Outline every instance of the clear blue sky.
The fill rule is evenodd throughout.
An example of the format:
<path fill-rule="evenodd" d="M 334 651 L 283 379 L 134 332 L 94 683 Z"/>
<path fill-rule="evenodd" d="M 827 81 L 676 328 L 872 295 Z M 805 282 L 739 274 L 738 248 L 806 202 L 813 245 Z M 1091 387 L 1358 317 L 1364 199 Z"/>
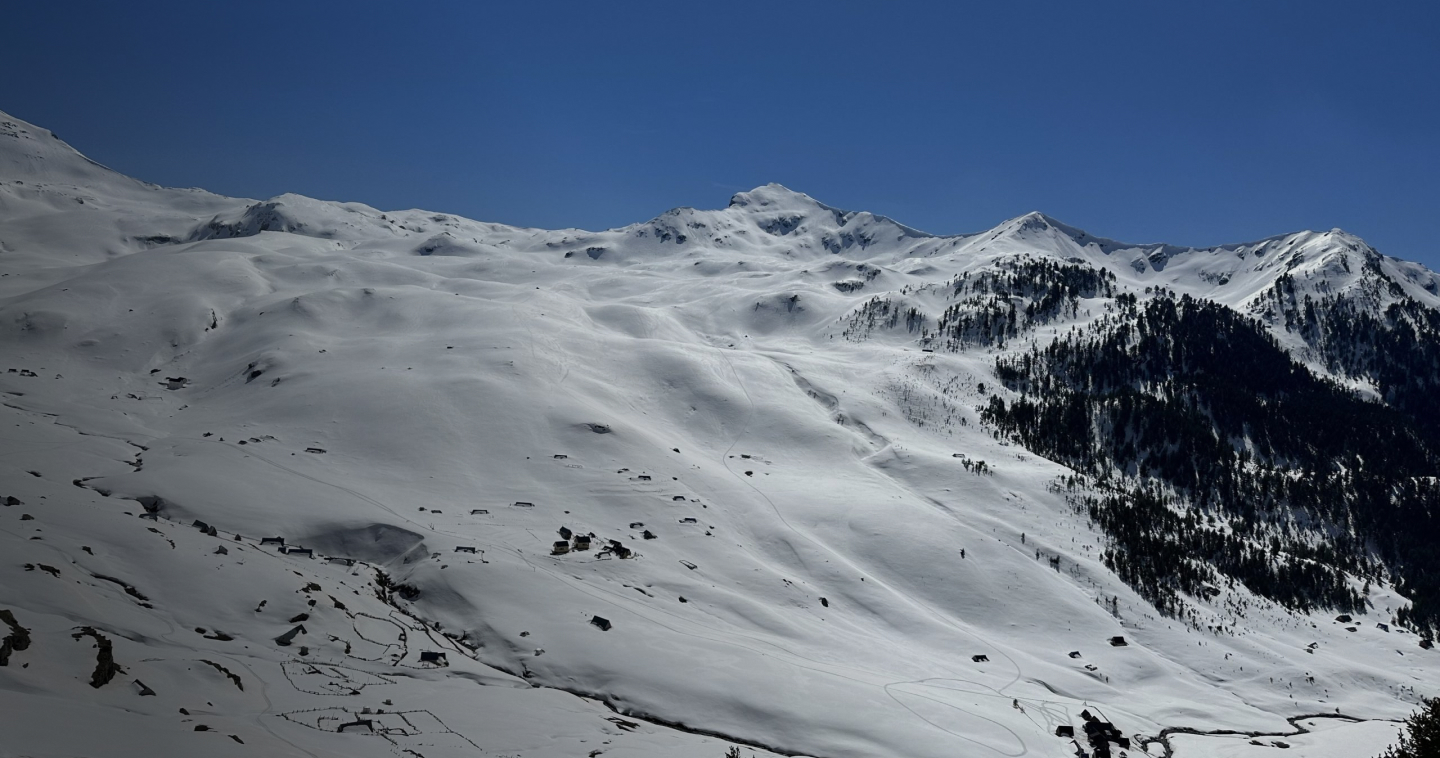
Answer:
<path fill-rule="evenodd" d="M 95 159 L 145 180 L 261 199 L 287 191 L 390 208 L 419 207 L 512 224 L 604 228 L 646 219 L 674 206 L 721 207 L 732 192 L 775 180 L 841 208 L 871 210 L 937 234 L 977 231 L 1033 209 L 1119 240 L 1208 244 L 1248 240 L 1304 228 L 1344 227 L 1390 254 L 1440 267 L 1434 231 L 1440 212 L 1440 10 L 1435 2 L 988 2 L 476 2 L 207 2 L 10 2 L 0 25 L 0 109 L 49 128 Z"/>

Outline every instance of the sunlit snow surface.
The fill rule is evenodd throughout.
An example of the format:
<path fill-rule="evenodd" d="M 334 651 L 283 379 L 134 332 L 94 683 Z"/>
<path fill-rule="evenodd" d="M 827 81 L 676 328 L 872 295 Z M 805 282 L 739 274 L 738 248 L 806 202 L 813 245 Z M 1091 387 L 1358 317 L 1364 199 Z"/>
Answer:
<path fill-rule="evenodd" d="M 1174 727 L 1282 736 L 1168 736 L 1174 756 L 1370 756 L 1389 742 L 1419 696 L 1435 694 L 1437 654 L 1387 622 L 1403 601 L 1383 586 L 1372 590 L 1373 612 L 1351 624 L 1286 612 L 1237 588 L 1198 604 L 1221 633 L 1159 617 L 1100 564 L 1101 537 L 1050 486 L 1066 469 L 990 437 L 976 417 L 995 352 L 927 353 L 904 328 L 845 339 L 848 314 L 876 293 L 942 311 L 948 280 L 1023 255 L 1068 257 L 1113 270 L 1127 290 L 1161 286 L 1245 308 L 1283 271 L 1320 293 L 1360 286 L 1363 242 L 1342 232 L 1301 233 L 1219 250 L 1121 245 L 1031 213 L 976 236 L 933 237 L 870 214 L 841 212 L 773 184 L 736 196 L 724 211 L 679 209 L 642 224 L 604 232 L 527 230 L 420 211 L 390 212 L 287 195 L 263 203 L 141 184 L 88 162 L 44 130 L 0 113 L 0 494 L 22 502 L 0 509 L 1 601 L 33 639 L 0 670 L 0 756 L 141 755 L 714 756 L 738 742 L 752 755 L 873 756 L 1074 756 L 1074 745 L 1053 733 L 1089 707 L 1138 741 Z M 1412 297 L 1436 306 L 1434 274 L 1388 258 L 1382 264 Z M 97 650 L 87 625 L 111 641 L 120 674 L 92 689 Z M 596 537 L 589 551 L 550 555 L 560 527 Z M 421 593 L 377 597 L 377 570 Z M 1316 718 L 1297 736 L 1287 717 L 1337 713 L 1362 723 Z M 1107 301 L 1097 298 L 1059 331 L 1100 316 Z M 259 538 L 279 536 L 315 556 L 283 554 Z M 274 640 L 299 624 L 306 628 L 285 647 Z M 444 651 L 444 666 L 421 661 L 421 653 Z M 613 539 L 634 555 L 600 554 Z"/>

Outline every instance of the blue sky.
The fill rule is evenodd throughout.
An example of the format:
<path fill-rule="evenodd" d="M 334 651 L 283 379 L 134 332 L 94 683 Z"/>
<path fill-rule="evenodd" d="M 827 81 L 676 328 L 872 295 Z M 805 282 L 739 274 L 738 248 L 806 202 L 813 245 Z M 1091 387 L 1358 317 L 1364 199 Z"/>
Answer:
<path fill-rule="evenodd" d="M 1249 240 L 1304 228 L 1344 227 L 1392 255 L 1440 266 L 1434 234 L 1440 197 L 1440 9 L 1431 2 L 1009 2 L 979 3 L 717 2 L 225 2 L 15 3 L 0 26 L 0 109 L 49 128 L 96 160 L 148 181 L 260 198 L 288 191 L 391 208 L 419 207 L 512 224 L 604 228 L 644 220 L 674 206 L 721 207 L 733 192 L 775 180 L 841 208 L 870 210 L 937 234 L 978 231 L 1033 209 L 1121 240 L 1208 244 Z"/>

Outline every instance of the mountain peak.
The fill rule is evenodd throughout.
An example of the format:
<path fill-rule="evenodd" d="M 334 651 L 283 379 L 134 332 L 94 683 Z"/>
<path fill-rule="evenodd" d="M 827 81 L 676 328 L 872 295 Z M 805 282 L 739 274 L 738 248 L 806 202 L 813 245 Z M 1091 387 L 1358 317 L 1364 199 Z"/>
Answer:
<path fill-rule="evenodd" d="M 821 208 L 828 209 L 830 208 L 807 194 L 792 190 L 778 183 L 771 183 L 733 195 L 727 207 L 766 209 L 803 207 L 808 208 Z"/>
<path fill-rule="evenodd" d="M 1055 230 L 1070 236 L 1084 233 L 1039 211 L 1032 211 L 1002 223 L 1001 228 L 1013 234 L 1021 234 L 1037 232 L 1047 230 Z"/>
<path fill-rule="evenodd" d="M 1032 211 L 1002 223 L 992 230 L 992 234 L 996 237 L 1010 238 L 1019 241 L 1033 243 L 1039 238 L 1045 238 L 1082 247 L 1091 244 L 1097 244 L 1105 251 L 1127 246 L 1122 243 L 1093 235 L 1083 230 L 1060 221 L 1040 211 Z"/>
<path fill-rule="evenodd" d="M 1033 222 L 1049 224 L 1055 220 L 1040 211 L 1036 210 L 1027 213 L 1013 219 L 1013 221 L 1020 222 Z"/>

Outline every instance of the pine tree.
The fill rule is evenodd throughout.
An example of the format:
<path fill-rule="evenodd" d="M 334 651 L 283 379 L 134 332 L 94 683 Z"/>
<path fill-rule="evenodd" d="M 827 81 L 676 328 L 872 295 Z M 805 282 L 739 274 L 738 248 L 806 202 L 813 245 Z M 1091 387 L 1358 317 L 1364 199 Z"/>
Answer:
<path fill-rule="evenodd" d="M 1421 707 L 1406 720 L 1406 733 L 1401 735 L 1400 742 L 1390 747 L 1380 758 L 1440 758 L 1440 698 L 1427 698 L 1422 701 Z"/>

